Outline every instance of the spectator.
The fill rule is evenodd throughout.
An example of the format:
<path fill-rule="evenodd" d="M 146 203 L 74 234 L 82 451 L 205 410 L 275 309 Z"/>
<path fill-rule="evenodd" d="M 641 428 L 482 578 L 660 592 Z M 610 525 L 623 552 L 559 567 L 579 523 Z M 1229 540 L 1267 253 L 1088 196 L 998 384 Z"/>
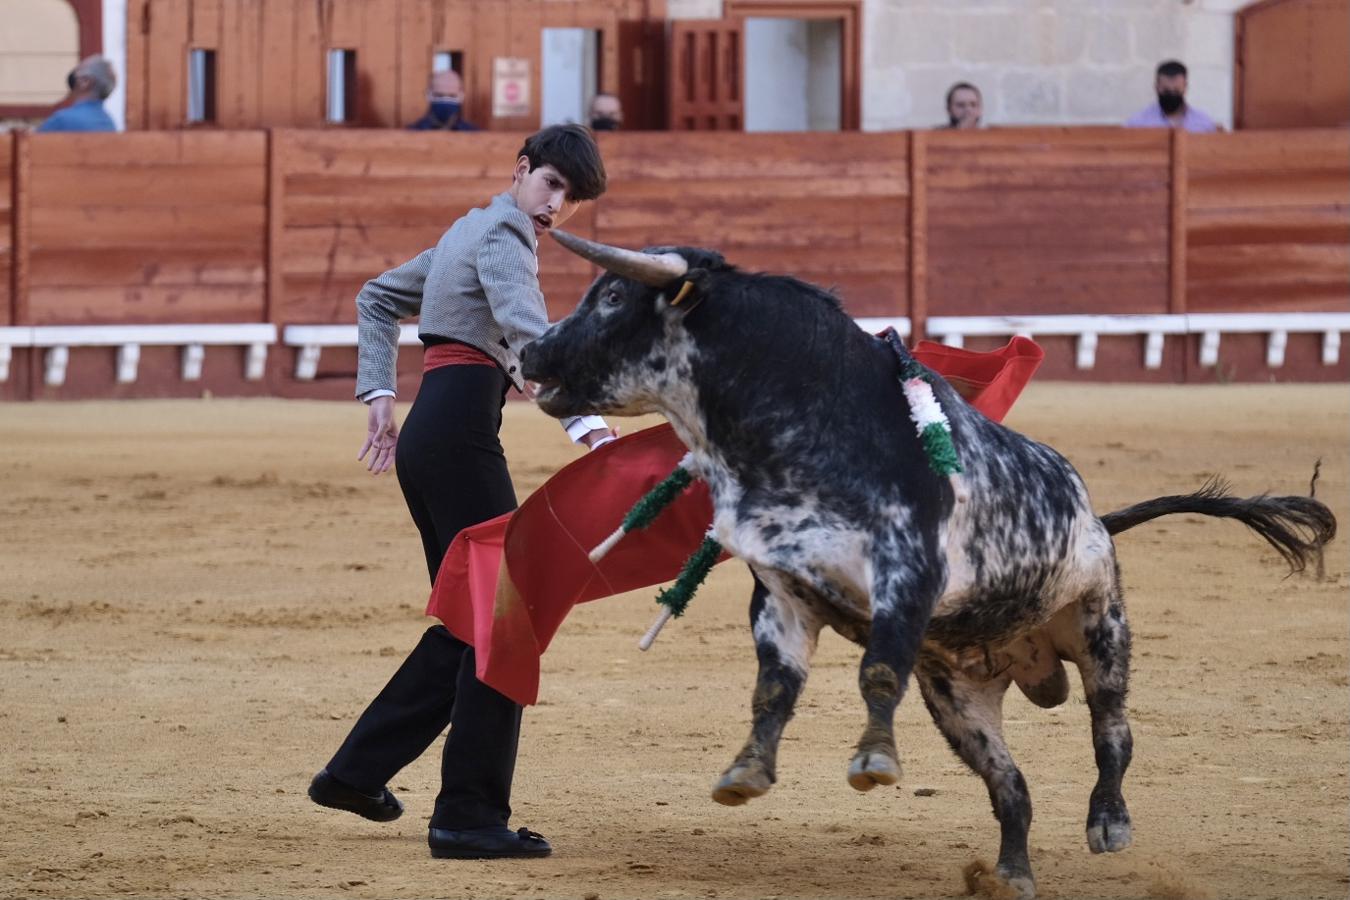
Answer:
<path fill-rule="evenodd" d="M 946 107 L 950 122 L 944 127 L 948 129 L 977 129 L 981 127 L 982 107 L 982 97 L 978 88 L 968 82 L 958 82 L 949 89 L 946 95 Z"/>
<path fill-rule="evenodd" d="M 1186 103 L 1184 94 L 1187 88 L 1187 69 L 1180 61 L 1170 60 L 1160 64 L 1156 70 L 1155 87 L 1157 94 L 1157 102 L 1148 106 L 1127 120 L 1126 127 L 1164 127 L 1181 128 L 1190 132 L 1206 133 L 1220 130 L 1219 126 L 1206 113 Z"/>
<path fill-rule="evenodd" d="M 111 65 L 106 59 L 98 55 L 92 55 L 81 61 L 67 76 L 69 91 L 67 98 L 68 105 L 52 114 L 38 128 L 38 132 L 113 132 L 117 130 L 116 125 L 103 107 L 103 102 L 112 92 L 116 86 L 116 77 Z"/>
<path fill-rule="evenodd" d="M 622 127 L 623 117 L 621 104 L 617 96 L 609 93 L 598 93 L 592 100 L 589 113 L 591 130 L 596 132 L 603 131 L 617 131 Z"/>
<path fill-rule="evenodd" d="M 478 131 L 478 127 L 463 118 L 462 113 L 464 94 L 463 83 L 459 74 L 451 69 L 431 73 L 428 85 L 428 101 L 429 105 L 427 114 L 407 127 L 412 130 L 433 130 Z"/>

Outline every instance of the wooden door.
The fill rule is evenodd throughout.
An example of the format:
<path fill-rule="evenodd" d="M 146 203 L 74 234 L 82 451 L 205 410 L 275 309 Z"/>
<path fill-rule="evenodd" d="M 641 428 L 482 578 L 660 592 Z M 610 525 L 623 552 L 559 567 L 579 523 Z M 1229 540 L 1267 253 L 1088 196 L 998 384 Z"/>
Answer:
<path fill-rule="evenodd" d="M 632 20 L 618 22 L 618 95 L 624 114 L 623 130 L 664 130 L 667 123 L 666 107 L 667 97 L 666 66 L 666 30 L 664 21 L 650 20 Z"/>
<path fill-rule="evenodd" d="M 1344 0 L 1265 0 L 1238 12 L 1237 39 L 1235 125 L 1240 128 L 1334 127 L 1350 124 L 1350 5 Z"/>
<path fill-rule="evenodd" d="M 672 22 L 668 57 L 669 71 L 668 129 L 673 130 L 743 130 L 743 19 L 723 19 L 719 20 L 681 20 Z"/>

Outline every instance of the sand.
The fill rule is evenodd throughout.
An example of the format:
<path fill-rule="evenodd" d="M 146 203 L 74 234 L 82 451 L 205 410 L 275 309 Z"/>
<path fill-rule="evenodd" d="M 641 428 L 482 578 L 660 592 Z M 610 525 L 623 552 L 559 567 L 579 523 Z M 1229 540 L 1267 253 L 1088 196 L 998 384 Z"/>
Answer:
<path fill-rule="evenodd" d="M 557 849 L 551 860 L 458 863 L 428 858 L 424 833 L 439 770 L 439 745 L 393 780 L 409 812 L 385 826 L 311 805 L 307 783 L 425 627 L 426 574 L 394 479 L 369 477 L 354 460 L 365 422 L 354 403 L 207 400 L 0 405 L 0 896 L 45 897 L 874 898 L 961 896 L 966 866 L 996 857 L 998 834 L 983 785 L 948 752 L 915 695 L 903 703 L 896 723 L 905 775 L 898 787 L 855 794 L 843 777 L 864 717 L 856 686 L 857 650 L 833 634 L 824 637 L 804 698 L 783 742 L 776 788 L 742 808 L 722 808 L 709 799 L 711 785 L 745 738 L 755 662 L 745 617 L 750 579 L 736 562 L 718 568 L 689 611 L 644 655 L 634 645 L 656 609 L 648 591 L 576 609 L 545 658 L 541 704 L 526 711 L 512 823 L 545 832 Z M 1032 858 L 1042 897 L 1345 897 L 1350 888 L 1347 704 L 1347 539 L 1333 544 L 1325 579 L 1287 577 L 1275 553 L 1236 524 L 1178 516 L 1117 538 L 1135 640 L 1131 706 L 1136 755 L 1124 789 L 1135 821 L 1135 846 L 1116 856 L 1091 856 L 1082 832 L 1095 769 L 1080 685 L 1066 705 L 1046 712 L 1009 693 L 1006 729 L 1033 796 Z M 1347 394 L 1343 386 L 1148 387 L 1035 384 L 1017 405 L 1009 424 L 1064 451 L 1084 473 L 1099 510 L 1198 487 L 1209 473 L 1225 473 L 1239 492 L 1306 493 L 1314 459 L 1324 459 L 1319 491 L 1350 524 Z M 524 403 L 508 406 L 504 438 L 520 497 L 576 454 L 555 424 Z"/>

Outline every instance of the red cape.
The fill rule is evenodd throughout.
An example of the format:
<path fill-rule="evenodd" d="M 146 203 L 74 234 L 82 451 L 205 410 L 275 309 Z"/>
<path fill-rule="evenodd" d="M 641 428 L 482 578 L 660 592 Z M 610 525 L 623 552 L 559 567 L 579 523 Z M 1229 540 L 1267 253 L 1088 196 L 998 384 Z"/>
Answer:
<path fill-rule="evenodd" d="M 427 614 L 439 618 L 454 635 L 475 647 L 478 679 L 520 704 L 537 701 L 540 657 L 573 605 L 673 580 L 691 553 L 698 547 L 713 518 L 707 486 L 697 481 L 647 528 L 627 535 L 597 565 L 589 562 L 588 553 L 618 527 L 632 506 L 673 470 L 687 451 L 668 424 L 633 433 L 578 459 L 552 477 L 514 512 L 460 531 L 446 553 L 427 606 Z M 1000 422 L 1043 358 L 1043 351 L 1031 340 L 1019 337 L 997 351 L 979 353 L 924 341 L 912 350 L 917 359 L 945 377 L 978 410 Z"/>

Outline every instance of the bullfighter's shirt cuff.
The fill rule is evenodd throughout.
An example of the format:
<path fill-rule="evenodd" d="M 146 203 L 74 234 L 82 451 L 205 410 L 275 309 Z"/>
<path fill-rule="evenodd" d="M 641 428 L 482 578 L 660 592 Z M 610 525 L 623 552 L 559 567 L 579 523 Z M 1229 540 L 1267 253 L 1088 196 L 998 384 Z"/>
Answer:
<path fill-rule="evenodd" d="M 602 417 L 590 415 L 561 419 L 564 428 L 573 442 L 580 442 L 585 435 L 596 429 L 607 429 L 608 427 L 605 421 Z"/>

